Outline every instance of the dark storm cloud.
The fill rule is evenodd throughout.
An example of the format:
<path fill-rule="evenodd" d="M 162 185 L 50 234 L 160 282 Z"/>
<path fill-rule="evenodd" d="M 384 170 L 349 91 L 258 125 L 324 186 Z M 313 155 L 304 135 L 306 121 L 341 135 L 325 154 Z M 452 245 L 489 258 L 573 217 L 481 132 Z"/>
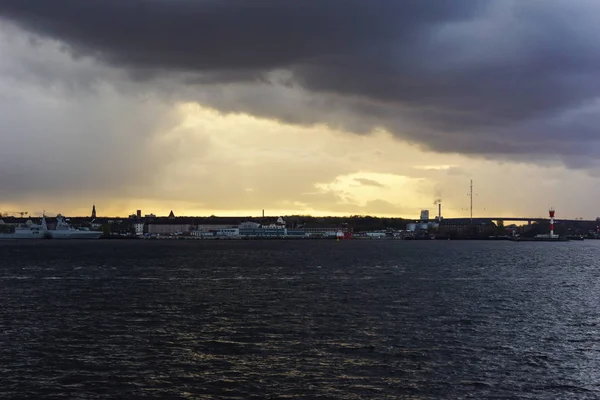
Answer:
<path fill-rule="evenodd" d="M 205 101 L 225 111 L 244 111 L 298 123 L 326 123 L 360 132 L 379 126 L 436 150 L 477 154 L 522 153 L 558 153 L 568 157 L 590 149 L 585 144 L 596 137 L 597 113 L 587 113 L 585 121 L 564 119 L 562 115 L 592 102 L 600 92 L 600 81 L 594 76 L 600 65 L 596 36 L 598 7 L 591 0 L 570 4 L 554 0 L 429 2 L 418 0 L 317 0 L 311 1 L 249 0 L 0 0 L 0 15 L 26 29 L 67 43 L 73 55 L 89 55 L 115 66 L 125 67 L 136 80 L 148 80 L 164 74 L 185 74 L 185 82 L 201 84 L 230 82 L 274 85 L 267 74 L 278 69 L 291 72 L 288 80 L 275 84 L 284 87 L 300 87 L 327 100 L 309 102 L 312 109 L 282 110 L 282 99 L 247 95 L 234 99 L 211 97 Z M 328 101 L 335 104 L 324 108 Z"/>
<path fill-rule="evenodd" d="M 355 54 L 359 48 L 370 52 L 374 43 L 389 46 L 402 36 L 408 36 L 420 27 L 450 20 L 473 17 L 477 2 L 470 2 L 468 7 L 440 3 L 434 7 L 417 0 L 401 1 L 385 0 L 368 4 L 362 0 L 310 0 L 301 2 L 272 0 L 93 0 L 83 2 L 76 0 L 30 0 L 25 2 L 18 0 L 1 0 L 0 7 L 2 15 L 40 33 L 62 39 L 84 53 L 93 52 L 111 61 L 145 67 L 178 68 L 185 70 L 263 70 L 294 65 L 299 62 L 319 63 L 319 58 L 339 54 Z"/>

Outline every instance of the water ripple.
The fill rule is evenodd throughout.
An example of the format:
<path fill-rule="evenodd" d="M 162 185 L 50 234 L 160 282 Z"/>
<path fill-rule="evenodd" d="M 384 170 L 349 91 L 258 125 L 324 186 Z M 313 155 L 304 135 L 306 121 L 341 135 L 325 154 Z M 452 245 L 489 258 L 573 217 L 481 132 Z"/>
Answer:
<path fill-rule="evenodd" d="M 600 271 L 597 260 L 600 242 L 522 244 L 495 242 L 403 242 L 399 241 L 221 242 L 47 242 L 39 243 L 0 243 L 0 397 L 5 398 L 45 398 L 62 397 L 88 399 L 144 397 L 195 399 L 258 399 L 281 398 L 357 399 L 374 398 L 600 398 L 600 310 L 597 305 Z"/>

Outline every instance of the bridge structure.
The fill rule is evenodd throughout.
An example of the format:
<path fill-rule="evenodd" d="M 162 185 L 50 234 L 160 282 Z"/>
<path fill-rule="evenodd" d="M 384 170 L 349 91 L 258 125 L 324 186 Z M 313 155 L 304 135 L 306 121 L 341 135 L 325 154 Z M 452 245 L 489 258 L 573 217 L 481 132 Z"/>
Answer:
<path fill-rule="evenodd" d="M 551 219 L 547 217 L 472 217 L 473 221 L 480 220 L 478 221 L 485 220 L 499 221 L 506 222 L 506 221 L 513 222 L 526 222 L 529 224 L 536 222 L 548 221 Z M 554 219 L 554 223 L 594 223 L 598 222 L 597 220 L 569 219 Z M 450 222 L 455 221 L 461 221 L 470 220 L 470 217 L 464 217 L 462 218 L 442 218 L 442 221 L 446 221 Z M 429 222 L 437 222 L 437 219 L 430 219 Z"/>
<path fill-rule="evenodd" d="M 432 219 L 428 219 L 427 222 L 438 222 L 440 217 L 443 221 L 460 223 L 464 224 L 465 220 L 473 223 L 487 221 L 494 221 L 498 224 L 503 223 L 507 221 L 512 222 L 526 222 L 530 225 L 534 222 L 550 221 L 552 217 L 554 223 L 563 223 L 567 224 L 574 223 L 596 223 L 600 230 L 600 217 L 593 220 L 575 219 L 554 219 L 554 209 L 550 208 L 548 217 L 473 217 L 473 198 L 478 195 L 473 193 L 473 179 L 470 182 L 469 192 L 467 195 L 470 199 L 470 215 L 462 218 L 444 218 L 442 217 L 441 200 L 436 200 L 435 203 L 438 207 L 438 217 Z M 421 221 L 426 223 L 425 219 Z"/>

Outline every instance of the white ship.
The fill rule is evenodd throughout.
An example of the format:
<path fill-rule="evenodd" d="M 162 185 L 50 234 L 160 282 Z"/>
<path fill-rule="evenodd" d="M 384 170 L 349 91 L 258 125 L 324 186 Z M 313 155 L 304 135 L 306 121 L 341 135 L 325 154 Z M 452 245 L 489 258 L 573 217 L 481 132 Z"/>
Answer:
<path fill-rule="evenodd" d="M 70 226 L 64 219 L 63 215 L 58 215 L 56 229 L 51 231 L 47 227 L 45 216 L 42 216 L 41 224 L 23 224 L 13 227 L 12 226 L 0 225 L 0 239 L 98 239 L 102 234 L 102 232 L 76 229 Z"/>
<path fill-rule="evenodd" d="M 57 217 L 57 222 L 56 229 L 47 231 L 50 233 L 52 239 L 98 239 L 102 234 L 102 232 L 98 231 L 82 230 L 76 229 L 72 227 L 65 221 L 63 216 L 59 214 Z M 45 218 L 43 223 L 45 223 Z"/>
<path fill-rule="evenodd" d="M 13 227 L 4 225 L 5 226 L 0 225 L 0 239 L 47 239 L 51 238 L 50 232 L 47 228 L 45 218 L 43 218 L 41 224 L 22 224 L 18 226 Z"/>

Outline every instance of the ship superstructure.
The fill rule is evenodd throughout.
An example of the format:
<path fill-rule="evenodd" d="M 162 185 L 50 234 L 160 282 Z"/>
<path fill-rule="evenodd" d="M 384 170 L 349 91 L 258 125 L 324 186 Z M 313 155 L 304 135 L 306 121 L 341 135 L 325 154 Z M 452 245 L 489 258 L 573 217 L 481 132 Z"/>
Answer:
<path fill-rule="evenodd" d="M 71 227 L 66 221 L 63 216 L 59 214 L 57 217 L 57 222 L 55 230 L 48 231 L 53 239 L 98 239 L 102 234 L 102 232 L 98 231 L 82 230 Z"/>
<path fill-rule="evenodd" d="M 41 224 L 36 224 L 30 221 L 17 225 L 11 225 L 0 223 L 0 239 L 99 239 L 103 232 L 80 229 L 76 229 L 70 226 L 63 216 L 58 214 L 56 228 L 51 230 L 48 228 L 45 215 L 42 215 Z"/>
<path fill-rule="evenodd" d="M 31 223 L 20 224 L 16 226 L 4 225 L 0 225 L 0 239 L 46 239 L 51 237 L 48 229 L 46 223 L 45 218 L 42 218 L 41 224 L 37 224 Z"/>

